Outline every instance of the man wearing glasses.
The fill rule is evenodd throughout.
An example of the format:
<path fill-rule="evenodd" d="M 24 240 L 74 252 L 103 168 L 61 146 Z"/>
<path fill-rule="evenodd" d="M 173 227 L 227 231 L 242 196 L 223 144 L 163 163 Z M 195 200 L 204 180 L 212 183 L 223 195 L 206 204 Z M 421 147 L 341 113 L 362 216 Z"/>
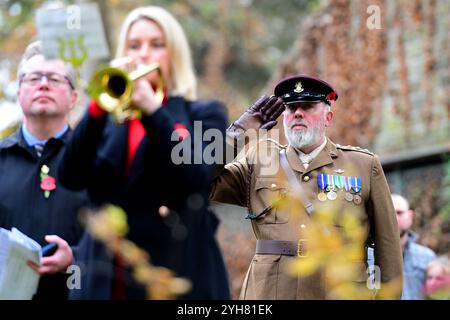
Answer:
<path fill-rule="evenodd" d="M 0 142 L 0 227 L 8 229 L 15 227 L 37 241 L 43 246 L 51 242 L 57 245 L 56 251 L 52 256 L 42 258 L 40 267 L 29 262 L 29 266 L 42 276 L 35 299 L 65 299 L 68 293 L 66 268 L 72 263 L 73 254 L 71 246 L 77 244 L 82 232 L 78 219 L 78 210 L 87 204 L 86 192 L 75 192 L 67 190 L 59 184 L 57 169 L 67 141 L 71 133 L 68 124 L 68 114 L 77 101 L 77 92 L 75 88 L 75 73 L 72 67 L 60 60 L 45 60 L 40 43 L 36 42 L 28 46 L 18 67 L 19 86 L 18 91 L 18 101 L 24 113 L 23 125 L 13 134 Z"/>

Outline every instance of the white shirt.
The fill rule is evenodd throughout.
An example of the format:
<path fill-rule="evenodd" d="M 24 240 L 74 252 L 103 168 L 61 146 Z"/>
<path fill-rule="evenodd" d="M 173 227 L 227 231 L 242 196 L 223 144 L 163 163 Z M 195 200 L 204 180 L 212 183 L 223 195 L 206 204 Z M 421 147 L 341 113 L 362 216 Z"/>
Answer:
<path fill-rule="evenodd" d="M 299 155 L 300 160 L 303 164 L 305 168 L 306 169 L 307 169 L 309 165 L 318 154 L 322 151 L 325 146 L 327 142 L 327 138 L 325 138 L 322 144 L 308 154 L 303 153 L 301 150 L 297 150 Z"/>

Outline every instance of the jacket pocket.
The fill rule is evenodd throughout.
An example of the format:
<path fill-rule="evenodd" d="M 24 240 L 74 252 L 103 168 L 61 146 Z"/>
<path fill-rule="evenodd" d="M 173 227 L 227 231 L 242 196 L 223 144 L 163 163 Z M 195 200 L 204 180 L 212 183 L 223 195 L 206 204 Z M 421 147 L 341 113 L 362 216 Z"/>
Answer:
<path fill-rule="evenodd" d="M 278 276 L 279 262 L 281 258 L 281 255 L 276 255 L 256 254 L 253 259 L 251 265 L 248 275 L 247 282 L 244 284 L 245 290 L 243 298 L 247 300 L 263 299 L 272 300 L 276 299 Z"/>
<path fill-rule="evenodd" d="M 280 224 L 287 223 L 289 219 L 289 213 L 277 208 L 279 202 L 283 200 L 288 190 L 288 186 L 286 182 L 273 179 L 256 178 L 255 192 L 257 204 L 253 207 L 254 211 L 257 207 L 259 211 L 255 212 L 257 218 L 255 222 L 265 224 Z"/>

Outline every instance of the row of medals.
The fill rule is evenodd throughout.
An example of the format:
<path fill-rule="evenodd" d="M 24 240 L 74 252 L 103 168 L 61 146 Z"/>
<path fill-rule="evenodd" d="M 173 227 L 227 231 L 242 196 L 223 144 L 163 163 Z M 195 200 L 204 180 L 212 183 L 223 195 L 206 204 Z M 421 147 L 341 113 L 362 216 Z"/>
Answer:
<path fill-rule="evenodd" d="M 322 190 L 317 196 L 319 201 L 323 202 L 327 200 L 327 199 L 333 201 L 337 199 L 338 197 L 338 193 L 333 190 L 326 189 L 327 193 L 326 193 Z M 353 193 L 346 191 L 343 197 L 346 201 L 351 202 L 353 202 L 358 205 L 362 202 L 362 199 L 360 195 L 356 193 L 352 194 Z M 339 195 L 342 195 L 343 192 L 339 192 Z"/>

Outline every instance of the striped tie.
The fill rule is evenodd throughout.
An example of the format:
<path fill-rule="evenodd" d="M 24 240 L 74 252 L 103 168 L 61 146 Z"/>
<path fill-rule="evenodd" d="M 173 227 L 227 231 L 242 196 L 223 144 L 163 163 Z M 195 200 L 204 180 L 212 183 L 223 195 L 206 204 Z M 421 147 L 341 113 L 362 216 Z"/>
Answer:
<path fill-rule="evenodd" d="M 43 148 L 44 150 L 44 145 L 42 144 L 38 144 L 34 145 L 35 150 L 38 157 L 41 157 L 42 156 Z"/>

